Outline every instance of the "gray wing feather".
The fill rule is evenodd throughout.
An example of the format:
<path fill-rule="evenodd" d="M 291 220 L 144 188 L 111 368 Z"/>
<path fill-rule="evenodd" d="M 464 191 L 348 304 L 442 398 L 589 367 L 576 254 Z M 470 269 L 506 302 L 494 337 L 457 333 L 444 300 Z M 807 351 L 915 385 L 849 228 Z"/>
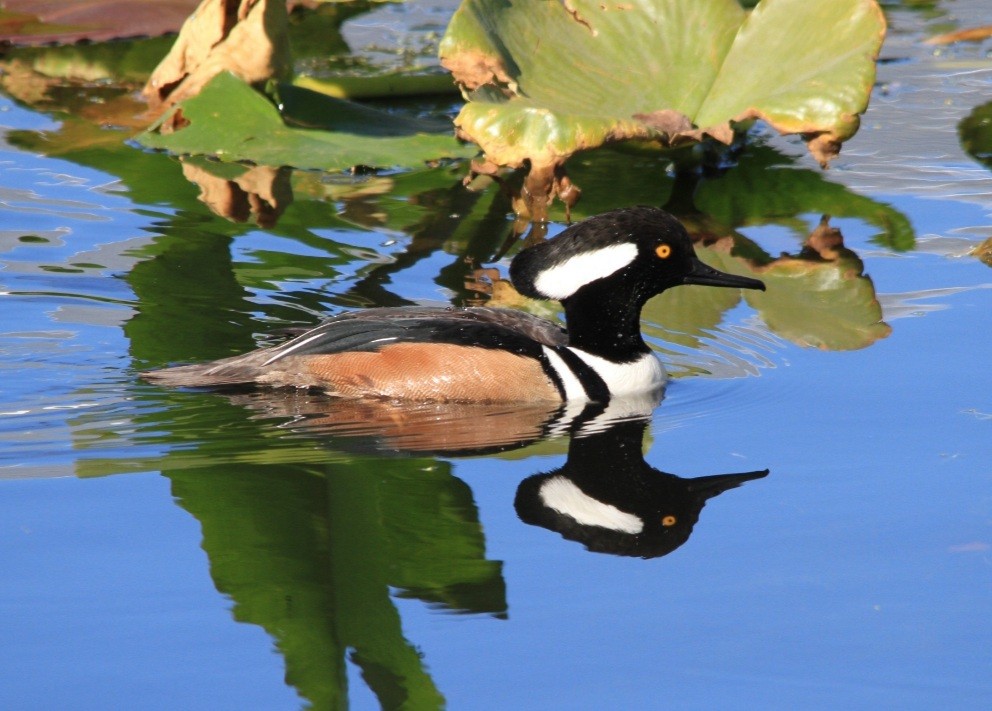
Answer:
<path fill-rule="evenodd" d="M 411 306 L 381 308 L 343 313 L 280 345 L 208 363 L 174 367 L 143 373 L 142 378 L 157 384 L 192 387 L 249 384 L 265 373 L 267 367 L 288 356 L 375 349 L 391 342 L 407 342 L 428 340 L 431 332 L 444 327 L 474 327 L 489 324 L 542 345 L 562 346 L 567 344 L 567 335 L 564 329 L 546 320 L 521 311 L 490 307 L 454 308 Z"/>

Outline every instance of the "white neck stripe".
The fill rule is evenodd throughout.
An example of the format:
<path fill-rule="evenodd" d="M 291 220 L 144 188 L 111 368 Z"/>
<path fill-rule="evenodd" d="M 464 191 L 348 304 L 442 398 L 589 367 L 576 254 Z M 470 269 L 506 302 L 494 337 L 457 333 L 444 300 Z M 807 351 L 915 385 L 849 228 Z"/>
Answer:
<path fill-rule="evenodd" d="M 563 399 L 566 401 L 587 401 L 588 399 L 584 386 L 565 362 L 554 350 L 546 346 L 541 346 L 551 366 L 558 376 L 562 384 L 564 395 Z"/>
<path fill-rule="evenodd" d="M 628 242 L 609 246 L 576 255 L 542 272 L 535 281 L 534 285 L 538 291 L 551 299 L 562 300 L 574 294 L 577 290 L 593 281 L 609 276 L 633 262 L 638 256 L 637 245 Z"/>

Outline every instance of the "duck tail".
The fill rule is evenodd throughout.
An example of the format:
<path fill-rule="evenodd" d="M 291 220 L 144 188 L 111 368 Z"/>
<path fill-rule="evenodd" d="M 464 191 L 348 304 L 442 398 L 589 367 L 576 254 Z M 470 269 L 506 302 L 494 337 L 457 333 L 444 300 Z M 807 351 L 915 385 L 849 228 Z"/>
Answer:
<path fill-rule="evenodd" d="M 255 383 L 263 371 L 258 365 L 242 357 L 237 357 L 206 363 L 169 367 L 140 373 L 139 377 L 152 384 L 168 387 L 211 387 L 241 385 Z"/>

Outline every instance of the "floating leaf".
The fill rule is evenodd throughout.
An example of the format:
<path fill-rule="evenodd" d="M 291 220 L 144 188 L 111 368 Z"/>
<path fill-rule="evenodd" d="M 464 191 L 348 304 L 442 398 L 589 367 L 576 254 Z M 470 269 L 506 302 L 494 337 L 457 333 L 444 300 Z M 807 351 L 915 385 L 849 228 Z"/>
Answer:
<path fill-rule="evenodd" d="M 172 105 L 197 94 L 218 72 L 229 71 L 250 83 L 262 83 L 271 79 L 288 79 L 291 67 L 288 33 L 288 18 L 286 0 L 204 0 L 185 22 L 173 47 L 152 74 L 142 92 L 154 110 Z"/>
<path fill-rule="evenodd" d="M 360 75 L 338 75 L 325 79 L 303 76 L 294 78 L 295 85 L 338 98 L 363 99 L 455 94 L 457 91 L 449 75 L 426 71 L 420 72 L 399 71 L 368 76 Z"/>
<path fill-rule="evenodd" d="M 990 238 L 974 248 L 970 253 L 971 254 L 979 259 L 984 263 L 992 267 L 992 238 Z"/>
<path fill-rule="evenodd" d="M 794 259 L 779 259 L 760 275 L 770 291 L 775 290 L 775 298 L 744 298 L 757 310 L 771 331 L 801 346 L 837 351 L 863 349 L 890 335 L 891 327 L 882 321 L 882 313 L 871 278 L 862 273 L 863 266 L 858 259 L 847 259 L 835 262 L 823 262 Z"/>
<path fill-rule="evenodd" d="M 280 97 L 288 112 L 300 118 L 308 128 L 297 128 L 286 124 L 275 106 L 264 96 L 230 74 L 224 73 L 215 77 L 198 95 L 187 100 L 148 131 L 138 136 L 138 141 L 147 147 L 165 149 L 178 154 L 212 155 L 227 161 L 249 161 L 263 165 L 332 170 L 339 170 L 359 166 L 384 167 L 415 167 L 437 159 L 469 156 L 475 151 L 459 144 L 449 133 L 436 133 L 436 124 L 393 115 L 291 86 L 281 86 Z M 168 125 L 182 126 L 172 133 L 163 133 L 161 128 Z"/>
<path fill-rule="evenodd" d="M 976 160 L 992 170 L 992 101 L 974 108 L 971 113 L 960 122 L 958 126 L 959 139 L 965 151 Z"/>
<path fill-rule="evenodd" d="M 4 11 L 0 26 L 0 41 L 18 45 L 37 45 L 55 43 L 74 43 L 83 40 L 95 42 L 140 36 L 154 36 L 176 31 L 185 19 L 197 6 L 199 0 L 93 0 L 70 2 L 63 0 L 5 0 L 3 4 Z"/>
<path fill-rule="evenodd" d="M 992 24 L 983 26 L 963 29 L 942 34 L 927 39 L 924 43 L 930 45 L 942 45 L 951 44 L 959 42 L 980 42 L 992 36 Z"/>
<path fill-rule="evenodd" d="M 664 148 L 702 139 L 706 134 L 729 144 L 735 123 L 761 118 L 782 133 L 803 133 L 815 158 L 825 164 L 858 128 L 858 115 L 865 110 L 875 74 L 875 59 L 884 35 L 885 21 L 875 0 L 764 0 L 749 14 L 734 0 L 633 0 L 622 3 L 603 3 L 596 0 L 510 4 L 500 0 L 465 0 L 456 12 L 439 49 L 442 63 L 470 95 L 455 122 L 460 134 L 478 143 L 492 164 L 517 168 L 529 164 L 533 178 L 527 188 L 548 199 L 557 187 L 563 162 L 577 151 L 624 140 L 645 141 Z"/>
<path fill-rule="evenodd" d="M 837 351 L 862 349 L 889 335 L 891 328 L 882 321 L 882 313 L 872 281 L 864 272 L 864 264 L 856 254 L 844 246 L 842 234 L 825 218 L 805 239 L 802 249 L 795 255 L 782 254 L 774 259 L 741 234 L 727 231 L 719 234 L 717 224 L 705 220 L 696 225 L 687 221 L 687 229 L 694 238 L 697 255 L 707 264 L 725 272 L 761 279 L 767 288 L 762 292 L 693 287 L 668 290 L 648 302 L 643 313 L 645 333 L 666 343 L 698 350 L 723 319 L 725 312 L 744 299 L 757 310 L 770 331 L 797 345 Z"/>

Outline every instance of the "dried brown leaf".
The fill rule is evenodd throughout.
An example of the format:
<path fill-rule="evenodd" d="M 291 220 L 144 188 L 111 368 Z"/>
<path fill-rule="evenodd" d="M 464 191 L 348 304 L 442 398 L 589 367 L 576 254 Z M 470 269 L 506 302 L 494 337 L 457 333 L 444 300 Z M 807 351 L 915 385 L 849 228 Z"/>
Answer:
<path fill-rule="evenodd" d="M 482 86 L 491 85 L 509 88 L 511 92 L 515 92 L 516 84 L 503 64 L 496 55 L 488 53 L 472 51 L 465 51 L 451 57 L 440 57 L 441 64 L 457 78 L 459 84 L 463 86 L 465 90 L 472 91 Z"/>
<path fill-rule="evenodd" d="M 692 130 L 693 126 L 689 117 L 678 111 L 671 109 L 665 109 L 646 113 L 633 114 L 633 118 L 638 120 L 659 132 L 671 135 L 681 134 Z"/>
<path fill-rule="evenodd" d="M 280 0 L 204 0 L 193 15 L 187 20 L 170 52 L 153 73 L 143 91 L 153 111 L 159 112 L 172 105 L 197 94 L 215 76 L 224 71 L 229 71 L 248 83 L 256 84 L 272 78 L 286 78 L 291 68 L 287 30 L 287 4 Z"/>
<path fill-rule="evenodd" d="M 84 40 L 96 42 L 129 37 L 156 36 L 178 31 L 184 21 L 197 6 L 199 0 L 88 0 L 84 2 L 67 2 L 63 0 L 4 0 L 3 5 L 5 12 L 21 15 L 23 20 L 6 22 L 0 29 L 0 40 L 17 45 L 69 44 Z"/>
<path fill-rule="evenodd" d="M 972 42 L 979 42 L 992 37 L 992 25 L 963 29 L 935 36 L 926 40 L 923 44 L 932 45 L 945 45 L 963 41 Z"/>
<path fill-rule="evenodd" d="M 810 137 L 809 133 L 803 137 L 807 140 L 807 148 L 814 159 L 817 160 L 822 168 L 827 168 L 830 161 L 834 159 L 840 153 L 841 147 L 841 142 L 832 134 L 827 132 L 823 132 Z"/>
<path fill-rule="evenodd" d="M 992 238 L 989 238 L 973 249 L 970 253 L 984 263 L 992 267 Z"/>

